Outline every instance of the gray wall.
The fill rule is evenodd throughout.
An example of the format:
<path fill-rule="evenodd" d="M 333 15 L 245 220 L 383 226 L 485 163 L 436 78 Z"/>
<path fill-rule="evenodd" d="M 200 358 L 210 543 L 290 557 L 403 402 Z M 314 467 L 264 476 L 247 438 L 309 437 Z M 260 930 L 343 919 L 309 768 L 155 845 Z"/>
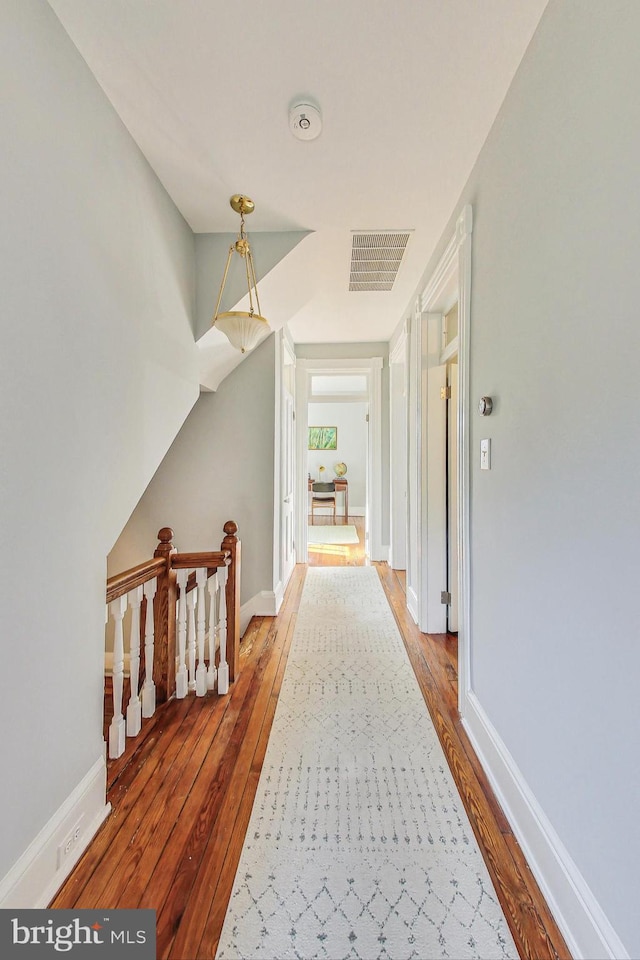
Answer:
<path fill-rule="evenodd" d="M 274 428 L 275 408 L 275 338 L 272 334 L 249 355 L 223 382 L 216 393 L 202 393 L 132 515 L 109 556 L 109 574 L 124 570 L 152 555 L 158 530 L 164 525 L 174 529 L 176 547 L 185 551 L 219 549 L 224 521 L 232 519 L 238 523 L 242 547 L 241 599 L 244 603 L 260 591 L 273 589 Z"/>
<path fill-rule="evenodd" d="M 237 238 L 237 233 L 197 234 L 195 238 L 196 268 L 196 339 L 200 338 L 210 329 L 230 246 Z M 261 280 L 307 236 L 310 231 L 251 232 L 251 218 L 247 217 L 245 223 L 252 250 L 259 294 Z M 235 253 L 230 266 L 220 310 L 231 310 L 247 293 L 246 275 L 239 257 Z M 268 303 L 261 303 L 261 308 L 268 313 Z M 238 230 L 240 224 L 238 216 Z"/>
<path fill-rule="evenodd" d="M 0 803 L 4 828 L 0 833 L 0 879 L 103 754 L 102 726 L 105 557 L 198 394 L 197 360 L 191 321 L 193 310 L 193 237 L 45 0 L 9 0 L 3 4 L 0 55 L 3 208 L 1 249 L 2 291 L 0 524 L 4 540 L 0 577 L 2 624 Z"/>
<path fill-rule="evenodd" d="M 360 342 L 362 343 L 316 344 L 295 344 L 295 355 L 301 359 L 321 360 L 350 359 L 364 359 L 372 357 L 383 357 L 383 362 L 381 382 L 382 398 L 382 481 L 381 491 L 382 501 L 382 520 L 381 543 L 389 545 L 390 541 L 389 485 L 390 481 L 389 462 L 389 358 L 389 342 Z"/>
<path fill-rule="evenodd" d="M 474 692 L 631 956 L 640 956 L 638 901 L 640 842 L 638 748 L 640 729 L 637 690 L 640 658 L 634 602 L 640 574 L 637 541 L 640 530 L 640 379 L 638 375 L 640 276 L 636 263 L 640 242 L 640 75 L 639 70 L 640 4 L 633 0 L 602 3 L 551 0 L 455 212 L 468 202 L 474 210 L 471 322 L 471 446 L 472 680 Z M 479 443 L 482 436 L 492 437 L 492 470 L 479 472 Z M 492 395 L 496 412 L 485 421 L 474 410 L 480 395 Z M 453 218 L 424 278 L 428 277 L 453 229 Z"/>

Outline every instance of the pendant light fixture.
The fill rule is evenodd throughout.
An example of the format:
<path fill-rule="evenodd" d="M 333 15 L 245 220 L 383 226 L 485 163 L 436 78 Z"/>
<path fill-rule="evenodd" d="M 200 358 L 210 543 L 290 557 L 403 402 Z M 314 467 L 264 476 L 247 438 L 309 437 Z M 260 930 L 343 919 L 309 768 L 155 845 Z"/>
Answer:
<path fill-rule="evenodd" d="M 233 346 L 244 353 L 254 348 L 270 331 L 267 320 L 261 314 L 252 251 L 244 229 L 244 216 L 253 212 L 255 205 L 251 199 L 243 195 L 235 194 L 230 199 L 230 204 L 233 210 L 240 214 L 240 232 L 236 241 L 230 246 L 212 323 L 226 335 Z M 249 311 L 235 311 L 219 312 L 224 289 L 231 264 L 236 253 L 244 263 L 249 299 Z"/>

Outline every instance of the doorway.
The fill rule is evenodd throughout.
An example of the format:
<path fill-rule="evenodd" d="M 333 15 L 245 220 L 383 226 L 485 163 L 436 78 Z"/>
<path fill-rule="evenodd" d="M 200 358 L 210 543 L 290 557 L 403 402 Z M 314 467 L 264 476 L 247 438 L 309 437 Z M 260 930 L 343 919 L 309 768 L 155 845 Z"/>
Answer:
<path fill-rule="evenodd" d="M 409 531 L 407 581 L 407 606 L 420 629 L 426 633 L 458 632 L 459 713 L 464 717 L 471 683 L 469 620 L 470 573 L 469 564 L 469 494 L 470 476 L 469 453 L 469 355 L 472 209 L 466 205 L 457 221 L 455 230 L 415 307 L 410 330 L 409 393 L 409 468 L 408 507 Z"/>
<path fill-rule="evenodd" d="M 296 406 L 296 438 L 298 471 L 296 540 L 298 561 L 308 562 L 308 511 L 310 474 L 312 479 L 333 480 L 337 478 L 336 467 L 346 464 L 347 491 L 337 491 L 337 517 L 362 515 L 364 519 L 366 555 L 372 560 L 388 559 L 388 546 L 381 545 L 382 505 L 381 393 L 382 357 L 364 359 L 316 360 L 297 359 Z M 329 446 L 320 452 L 309 450 L 309 427 L 336 428 L 337 441 L 330 430 L 327 434 Z"/>
<path fill-rule="evenodd" d="M 390 347 L 390 470 L 390 565 L 394 570 L 407 571 L 408 534 L 408 501 L 407 497 L 408 477 L 408 338 L 408 321 L 405 322 L 396 340 Z"/>
<path fill-rule="evenodd" d="M 295 517 L 295 392 L 295 356 L 291 345 L 284 339 L 283 344 L 281 398 L 281 535 L 281 563 L 282 573 L 281 582 L 286 586 L 293 571 L 296 560 L 294 539 Z"/>
<path fill-rule="evenodd" d="M 311 506 L 308 530 L 308 546 L 309 562 L 350 562 L 346 558 L 367 553 L 366 525 L 368 442 L 368 400 L 356 398 L 367 397 L 366 375 L 318 375 L 311 378 L 312 397 L 307 407 L 309 440 L 307 456 L 307 467 Z M 334 487 L 325 493 L 314 491 L 315 483 Z M 326 507 L 317 504 L 328 497 Z M 344 399 L 350 393 L 354 394 L 351 400 Z"/>
<path fill-rule="evenodd" d="M 446 415 L 446 441 L 445 462 L 446 484 L 446 585 L 447 602 L 446 631 L 457 635 L 459 616 L 458 533 L 458 360 L 457 352 L 446 366 L 446 390 L 447 394 Z"/>

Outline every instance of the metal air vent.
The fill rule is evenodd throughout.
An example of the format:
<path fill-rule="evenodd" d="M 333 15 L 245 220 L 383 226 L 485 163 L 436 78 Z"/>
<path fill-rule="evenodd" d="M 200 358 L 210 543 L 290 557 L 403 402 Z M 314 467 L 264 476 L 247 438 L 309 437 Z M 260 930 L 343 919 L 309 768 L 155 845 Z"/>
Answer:
<path fill-rule="evenodd" d="M 391 291 L 410 236 L 410 231 L 400 232 L 353 232 L 349 288 L 350 291 Z"/>

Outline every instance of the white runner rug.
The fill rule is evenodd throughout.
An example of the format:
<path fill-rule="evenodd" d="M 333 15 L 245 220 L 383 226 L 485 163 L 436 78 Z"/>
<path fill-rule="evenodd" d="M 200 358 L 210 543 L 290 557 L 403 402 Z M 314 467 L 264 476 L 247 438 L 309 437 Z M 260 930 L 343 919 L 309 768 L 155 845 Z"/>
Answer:
<path fill-rule="evenodd" d="M 294 637 L 255 802 L 217 953 L 219 960 L 230 958 L 297 958 L 427 960 L 438 958 L 514 958 L 518 955 L 375 569 L 370 567 L 309 568 Z"/>
<path fill-rule="evenodd" d="M 334 525 L 309 524 L 308 527 L 308 542 L 310 545 L 315 544 L 335 544 L 342 545 L 355 544 L 359 543 L 359 539 L 355 525 L 348 524 Z"/>

